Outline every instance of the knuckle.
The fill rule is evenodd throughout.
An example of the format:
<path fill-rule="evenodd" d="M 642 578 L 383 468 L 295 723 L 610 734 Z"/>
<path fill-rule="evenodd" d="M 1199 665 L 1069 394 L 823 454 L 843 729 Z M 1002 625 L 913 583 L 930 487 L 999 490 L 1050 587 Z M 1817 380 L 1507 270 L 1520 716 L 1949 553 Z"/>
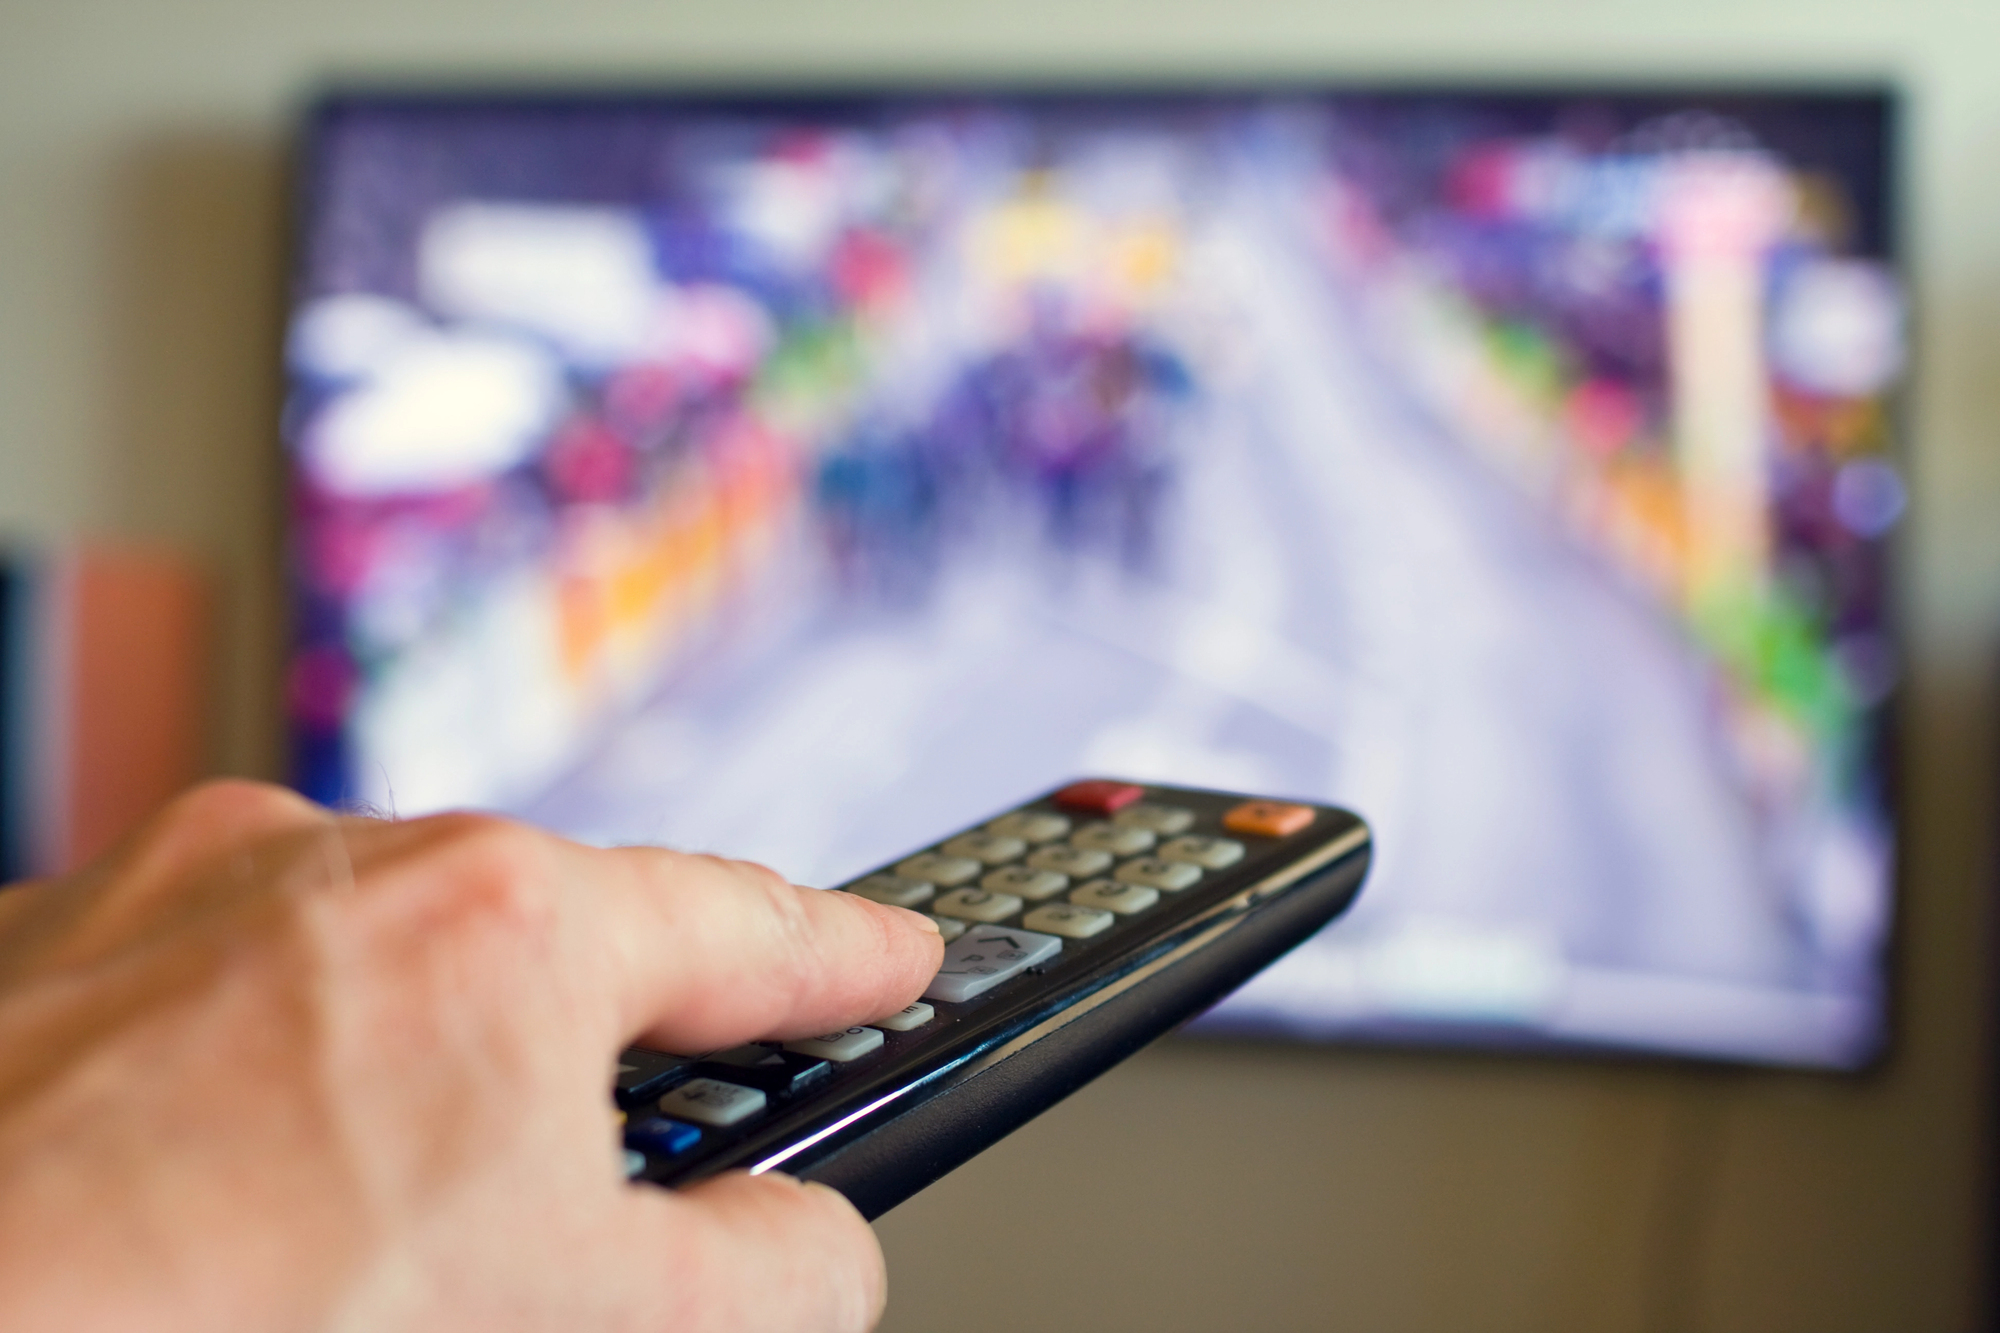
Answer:
<path fill-rule="evenodd" d="M 427 854 L 420 859 L 435 866 L 424 875 L 432 908 L 451 918 L 515 928 L 536 928 L 545 924 L 554 911 L 549 837 L 525 826 L 498 817 L 473 813 L 449 813 L 418 820 Z"/>
<path fill-rule="evenodd" d="M 223 778 L 204 781 L 172 799 L 161 813 L 167 825 L 228 828 L 296 822 L 303 815 L 322 813 L 303 798 L 283 787 L 243 779 Z"/>

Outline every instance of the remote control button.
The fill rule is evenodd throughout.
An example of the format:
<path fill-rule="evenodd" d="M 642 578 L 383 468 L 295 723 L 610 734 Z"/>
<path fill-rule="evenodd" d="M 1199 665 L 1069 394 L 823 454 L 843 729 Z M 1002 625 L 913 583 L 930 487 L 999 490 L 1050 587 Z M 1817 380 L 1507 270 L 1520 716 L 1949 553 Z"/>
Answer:
<path fill-rule="evenodd" d="M 958 918 L 969 922 L 990 923 L 1004 920 L 1020 910 L 1023 905 L 1022 899 L 1014 895 L 967 888 L 956 890 L 938 899 L 933 907 L 937 915 Z"/>
<path fill-rule="evenodd" d="M 1107 852 L 1063 844 L 1039 848 L 1026 858 L 1026 864 L 1035 868 L 1063 874 L 1075 878 L 1085 878 L 1108 869 L 1113 861 L 1112 855 Z"/>
<path fill-rule="evenodd" d="M 910 1031 L 929 1023 L 935 1017 L 935 1011 L 931 1005 L 921 1002 L 916 1002 L 890 1016 L 874 1021 L 873 1027 L 899 1032 Z"/>
<path fill-rule="evenodd" d="M 1044 843 L 1063 837 L 1070 831 L 1071 821 L 1064 816 L 1046 812 L 1028 811 L 1012 813 L 992 821 L 985 826 L 988 832 L 1022 839 L 1030 843 Z"/>
<path fill-rule="evenodd" d="M 1101 780 L 1074 782 L 1055 793 L 1053 802 L 1064 808 L 1080 812 L 1107 816 L 1139 800 L 1144 793 L 1142 788 L 1132 784 Z"/>
<path fill-rule="evenodd" d="M 1087 907 L 1059 903 L 1041 906 L 1028 913 L 1023 919 L 1024 927 L 1074 939 L 1088 938 L 1110 928 L 1117 920 L 1112 913 Z"/>
<path fill-rule="evenodd" d="M 1139 884 L 1123 883 L 1108 879 L 1096 879 L 1076 890 L 1070 896 L 1070 901 L 1081 906 L 1109 911 L 1121 915 L 1131 915 L 1147 910 L 1157 904 L 1160 896 L 1158 889 Z"/>
<path fill-rule="evenodd" d="M 982 872 L 983 867 L 979 860 L 928 852 L 908 858 L 896 867 L 897 874 L 907 878 L 925 881 L 941 887 L 955 887 L 973 879 Z"/>
<path fill-rule="evenodd" d="M 624 1132 L 624 1142 L 628 1148 L 635 1148 L 652 1155 L 667 1157 L 678 1156 L 692 1149 L 701 1139 L 701 1131 L 693 1125 L 655 1115 L 645 1117 L 628 1125 Z"/>
<path fill-rule="evenodd" d="M 628 1180 L 636 1178 L 645 1168 L 647 1163 L 644 1154 L 634 1149 L 627 1148 L 622 1151 L 625 1175 Z"/>
<path fill-rule="evenodd" d="M 1114 873 L 1114 878 L 1120 882 L 1145 886 L 1172 892 L 1183 890 L 1197 882 L 1202 876 L 1202 868 L 1185 861 L 1170 861 L 1157 857 L 1144 857 L 1122 864 Z"/>
<path fill-rule="evenodd" d="M 969 999 L 1059 954 L 1063 943 L 1059 937 L 1018 928 L 986 927 L 973 929 L 947 947 L 941 968 L 924 993 L 926 999 L 957 1002 Z"/>
<path fill-rule="evenodd" d="M 948 943 L 959 937 L 967 927 L 964 921 L 931 913 L 930 918 L 938 927 L 943 940 Z"/>
<path fill-rule="evenodd" d="M 942 850 L 948 855 L 973 859 L 989 865 L 1001 865 L 1022 855 L 1027 849 L 1027 844 L 1022 839 L 988 832 L 974 832 L 958 836 L 942 844 Z"/>
<path fill-rule="evenodd" d="M 694 1062 L 688 1057 L 635 1048 L 630 1048 L 620 1054 L 614 1084 L 614 1098 L 618 1105 L 629 1108 L 652 1100 L 689 1073 Z"/>
<path fill-rule="evenodd" d="M 1143 829 L 1161 836 L 1170 836 L 1182 833 L 1191 825 L 1195 817 L 1193 811 L 1185 808 L 1147 803 L 1140 803 L 1118 811 L 1112 818 L 1113 822 L 1122 827 Z"/>
<path fill-rule="evenodd" d="M 1249 801 L 1235 806 L 1223 816 L 1223 826 L 1231 832 L 1268 837 L 1286 837 L 1301 831 L 1314 821 L 1317 813 L 1309 806 L 1268 801 Z"/>
<path fill-rule="evenodd" d="M 786 1043 L 785 1050 L 798 1054 L 817 1057 L 838 1063 L 847 1063 L 879 1050 L 885 1044 L 882 1032 L 872 1027 L 856 1026 L 844 1031 Z"/>
<path fill-rule="evenodd" d="M 768 1046 L 752 1044 L 719 1053 L 704 1060 L 697 1068 L 698 1074 L 759 1089 L 775 1096 L 790 1096 L 802 1091 L 831 1072 L 831 1065 L 823 1059 L 795 1054 Z"/>
<path fill-rule="evenodd" d="M 1242 859 L 1244 852 L 1243 844 L 1230 839 L 1193 836 L 1174 838 L 1159 849 L 1156 856 L 1163 859 L 1188 862 L 1213 870 L 1223 869 Z"/>
<path fill-rule="evenodd" d="M 694 1079 L 673 1090 L 660 1099 L 660 1110 L 676 1117 L 714 1127 L 728 1127 L 739 1123 L 762 1111 L 767 1104 L 766 1094 L 758 1089 L 705 1077 Z"/>
<path fill-rule="evenodd" d="M 1042 901 L 1061 893 L 1070 883 L 1068 876 L 1051 870 L 1041 869 L 1026 865 L 1015 865 L 992 871 L 981 880 L 981 888 L 991 892 L 1011 894 L 1030 901 Z"/>
<path fill-rule="evenodd" d="M 869 876 L 849 886 L 846 891 L 879 903 L 908 908 L 914 908 L 929 900 L 935 892 L 934 885 L 927 881 L 897 874 L 879 873 Z"/>
<path fill-rule="evenodd" d="M 1071 835 L 1071 845 L 1083 849 L 1107 852 L 1117 856 L 1130 856 L 1148 851 L 1155 843 L 1155 835 L 1146 829 L 1124 828 L 1104 821 L 1083 826 Z"/>

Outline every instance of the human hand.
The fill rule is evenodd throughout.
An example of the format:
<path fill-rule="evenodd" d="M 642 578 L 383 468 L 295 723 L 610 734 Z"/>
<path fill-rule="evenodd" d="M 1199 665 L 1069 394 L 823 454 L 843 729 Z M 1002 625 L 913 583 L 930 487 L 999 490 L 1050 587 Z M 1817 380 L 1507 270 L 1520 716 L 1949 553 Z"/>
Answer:
<path fill-rule="evenodd" d="M 650 849 L 594 850 L 493 818 L 458 814 L 396 822 L 336 816 L 280 789 L 228 781 L 186 794 L 112 855 L 76 875 L 0 893 L 0 1324 L 11 1330 L 368 1330 L 858 1330 L 872 1325 L 884 1299 L 881 1257 L 869 1228 L 835 1192 L 775 1175 L 721 1177 L 677 1193 L 624 1182 L 608 1092 L 616 1051 L 633 1042 L 682 1051 L 818 1033 L 892 1012 L 915 998 L 938 968 L 942 943 L 923 917 L 848 895 L 799 890 L 757 865 Z"/>

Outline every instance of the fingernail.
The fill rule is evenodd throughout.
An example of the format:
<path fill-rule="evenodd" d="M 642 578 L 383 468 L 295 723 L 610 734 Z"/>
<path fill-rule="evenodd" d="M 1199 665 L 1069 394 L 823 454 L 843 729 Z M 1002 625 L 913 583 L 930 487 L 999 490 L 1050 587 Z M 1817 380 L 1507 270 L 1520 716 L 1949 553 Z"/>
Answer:
<path fill-rule="evenodd" d="M 933 934 L 940 934 L 941 930 L 937 921 L 927 914 L 904 908 L 897 907 L 892 910 L 901 914 L 912 923 Z"/>

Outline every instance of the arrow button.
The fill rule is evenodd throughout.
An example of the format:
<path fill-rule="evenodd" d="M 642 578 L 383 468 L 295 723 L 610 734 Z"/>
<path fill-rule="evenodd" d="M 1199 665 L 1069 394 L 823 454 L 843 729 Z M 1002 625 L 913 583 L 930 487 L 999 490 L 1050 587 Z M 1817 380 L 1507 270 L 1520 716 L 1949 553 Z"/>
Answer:
<path fill-rule="evenodd" d="M 1062 950 L 1062 940 L 1054 935 L 1018 930 L 1002 932 L 973 930 L 947 946 L 940 969 L 923 995 L 929 1000 L 962 1001 L 974 997 L 1027 970 L 1054 958 Z"/>

